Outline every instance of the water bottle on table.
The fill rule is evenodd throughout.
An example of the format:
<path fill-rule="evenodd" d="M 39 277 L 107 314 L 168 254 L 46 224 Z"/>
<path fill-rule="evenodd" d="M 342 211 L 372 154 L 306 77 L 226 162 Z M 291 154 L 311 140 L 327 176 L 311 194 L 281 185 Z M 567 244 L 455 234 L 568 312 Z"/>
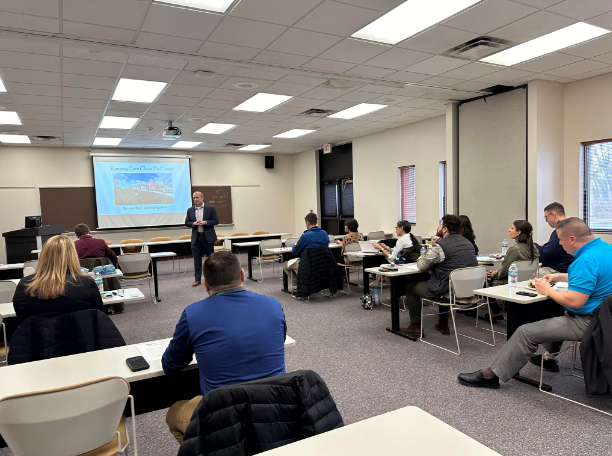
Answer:
<path fill-rule="evenodd" d="M 427 247 L 423 245 L 421 248 L 420 253 L 420 255 L 424 255 L 427 251 Z"/>
<path fill-rule="evenodd" d="M 508 242 L 505 238 L 502 242 L 502 249 L 501 254 L 505 256 L 507 252 L 508 248 Z"/>
<path fill-rule="evenodd" d="M 104 292 L 103 285 L 103 281 L 102 277 L 98 271 L 97 270 L 94 274 L 94 280 L 101 294 L 102 293 Z"/>
<path fill-rule="evenodd" d="M 508 270 L 508 286 L 512 288 L 517 286 L 518 280 L 518 270 L 517 266 L 513 263 Z"/>
<path fill-rule="evenodd" d="M 373 296 L 374 304 L 379 305 L 380 305 L 380 288 L 379 286 L 375 286 L 373 292 Z"/>

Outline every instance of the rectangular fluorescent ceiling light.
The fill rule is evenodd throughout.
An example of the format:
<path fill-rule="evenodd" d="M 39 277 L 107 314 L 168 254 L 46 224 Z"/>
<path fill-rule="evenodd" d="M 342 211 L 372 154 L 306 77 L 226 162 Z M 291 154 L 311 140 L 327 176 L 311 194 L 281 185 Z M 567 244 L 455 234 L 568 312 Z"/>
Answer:
<path fill-rule="evenodd" d="M 0 111 L 0 124 L 7 125 L 22 125 L 22 123 L 19 118 L 16 112 L 12 111 Z"/>
<path fill-rule="evenodd" d="M 283 133 L 273 136 L 275 138 L 294 138 L 302 136 L 313 132 L 317 130 L 296 129 L 292 129 Z"/>
<path fill-rule="evenodd" d="M 209 123 L 204 126 L 194 133 L 217 134 L 221 134 L 225 132 L 230 130 L 237 126 L 234 124 Z"/>
<path fill-rule="evenodd" d="M 179 141 L 177 142 L 170 147 L 173 148 L 178 148 L 189 149 L 193 148 L 202 143 L 203 142 L 187 141 Z"/>
<path fill-rule="evenodd" d="M 130 129 L 138 122 L 139 118 L 125 117 L 108 116 L 104 116 L 99 128 L 114 129 Z"/>
<path fill-rule="evenodd" d="M 1 77 L 0 78 L 0 92 L 4 93 L 8 91 L 7 90 Z"/>
<path fill-rule="evenodd" d="M 249 151 L 255 151 L 260 150 L 271 146 L 269 145 L 265 145 L 251 144 L 253 145 L 248 145 L 244 147 L 238 149 L 236 150 Z"/>
<path fill-rule="evenodd" d="M 162 82 L 139 80 L 121 78 L 112 96 L 112 100 L 125 102 L 148 103 L 152 103 L 159 95 L 168 83 Z"/>
<path fill-rule="evenodd" d="M 580 22 L 569 26 L 539 37 L 479 60 L 483 62 L 506 66 L 510 66 L 545 55 L 601 36 L 611 32 L 605 29 L 584 23 Z"/>
<path fill-rule="evenodd" d="M 338 112 L 327 117 L 333 118 L 346 119 L 351 119 L 380 110 L 388 106 L 389 105 L 375 104 L 362 103 L 347 109 Z"/>
<path fill-rule="evenodd" d="M 0 134 L 0 142 L 7 144 L 11 143 L 12 144 L 31 144 L 29 137 L 26 135 L 16 135 L 4 134 Z"/>
<path fill-rule="evenodd" d="M 408 0 L 353 34 L 351 37 L 388 44 L 396 44 L 448 18 L 481 1 L 482 0 Z"/>
<path fill-rule="evenodd" d="M 262 93 L 258 93 L 234 108 L 232 110 L 255 112 L 264 112 L 269 110 L 293 98 L 292 96 Z"/>
<path fill-rule="evenodd" d="M 100 137 L 96 137 L 94 140 L 93 145 L 96 146 L 115 146 L 119 144 L 122 140 L 124 138 L 112 138 Z"/>
<path fill-rule="evenodd" d="M 200 9 L 205 10 L 222 13 L 225 12 L 234 1 L 235 0 L 164 0 L 162 1 L 155 1 L 155 3 L 163 3 L 176 5 L 183 6 L 196 9 Z"/>

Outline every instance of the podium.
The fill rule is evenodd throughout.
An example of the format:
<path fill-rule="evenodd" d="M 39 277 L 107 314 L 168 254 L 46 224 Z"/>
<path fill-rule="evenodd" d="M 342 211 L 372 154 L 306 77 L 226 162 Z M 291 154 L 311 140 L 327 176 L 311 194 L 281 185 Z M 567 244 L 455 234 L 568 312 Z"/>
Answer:
<path fill-rule="evenodd" d="M 38 255 L 30 253 L 33 250 L 41 249 L 44 244 L 49 238 L 64 233 L 64 225 L 48 225 L 34 228 L 27 228 L 3 233 L 2 235 L 5 239 L 7 263 L 24 263 L 25 261 L 38 259 Z"/>

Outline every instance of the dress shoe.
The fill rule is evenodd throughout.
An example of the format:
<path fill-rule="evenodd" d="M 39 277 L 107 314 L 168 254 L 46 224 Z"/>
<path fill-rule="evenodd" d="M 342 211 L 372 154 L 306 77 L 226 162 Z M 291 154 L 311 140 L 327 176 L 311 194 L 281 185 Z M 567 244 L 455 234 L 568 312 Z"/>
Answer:
<path fill-rule="evenodd" d="M 500 388 L 499 379 L 496 375 L 490 379 L 485 378 L 481 371 L 479 370 L 472 373 L 462 373 L 458 375 L 458 381 L 463 385 L 471 387 L 478 387 L 496 389 Z"/>
<path fill-rule="evenodd" d="M 194 287 L 196 287 L 200 285 L 201 283 L 202 282 L 197 280 L 191 285 Z"/>
<path fill-rule="evenodd" d="M 408 327 L 399 328 L 401 332 L 410 336 L 416 337 L 420 337 L 421 335 L 421 328 L 420 324 L 415 324 L 411 323 Z M 424 337 L 424 332 L 423 335 Z"/>
<path fill-rule="evenodd" d="M 545 371 L 552 372 L 559 372 L 560 369 L 558 361 L 555 357 L 555 359 L 544 359 L 543 367 Z M 541 360 L 543 355 L 539 354 L 540 355 L 531 355 L 529 362 L 537 366 L 538 368 L 541 367 Z"/>
<path fill-rule="evenodd" d="M 435 324 L 435 328 L 436 330 L 444 335 L 450 335 L 450 330 L 448 324 L 448 319 L 444 320 L 440 320 Z"/>
<path fill-rule="evenodd" d="M 491 316 L 491 320 L 494 322 L 502 321 L 506 320 L 505 319 L 502 313 L 498 314 L 494 314 Z M 484 317 L 483 315 L 479 316 L 480 319 L 487 321 L 489 321 L 489 313 L 485 313 Z"/>

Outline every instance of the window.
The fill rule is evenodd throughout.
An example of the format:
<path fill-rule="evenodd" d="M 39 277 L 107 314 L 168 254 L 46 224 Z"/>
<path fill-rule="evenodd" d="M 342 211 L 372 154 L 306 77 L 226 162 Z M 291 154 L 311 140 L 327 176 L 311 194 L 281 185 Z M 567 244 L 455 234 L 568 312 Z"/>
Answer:
<path fill-rule="evenodd" d="M 581 216 L 592 230 L 601 231 L 612 231 L 612 178 L 612 139 L 602 141 L 597 141 L 582 143 L 581 170 Z"/>
<path fill-rule="evenodd" d="M 322 215 L 325 217 L 337 217 L 338 215 L 337 182 L 324 182 L 322 186 Z"/>
<path fill-rule="evenodd" d="M 399 185 L 400 189 L 399 202 L 399 216 L 400 220 L 406 220 L 414 224 L 416 223 L 416 205 L 415 182 L 415 165 L 400 167 L 399 170 Z"/>
<path fill-rule="evenodd" d="M 353 186 L 353 182 L 352 178 L 348 179 L 341 179 L 340 196 L 341 210 L 340 212 L 342 217 L 354 217 L 354 209 Z"/>
<path fill-rule="evenodd" d="M 447 168 L 446 161 L 441 161 L 439 164 L 439 217 L 440 219 L 447 214 Z"/>

